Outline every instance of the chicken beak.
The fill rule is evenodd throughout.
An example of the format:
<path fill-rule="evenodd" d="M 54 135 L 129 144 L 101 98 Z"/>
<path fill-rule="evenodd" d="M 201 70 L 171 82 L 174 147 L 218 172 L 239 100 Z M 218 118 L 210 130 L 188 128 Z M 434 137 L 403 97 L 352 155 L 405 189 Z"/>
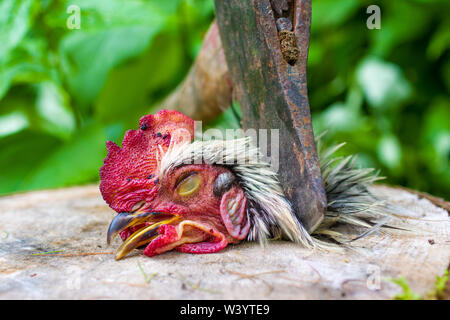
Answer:
<path fill-rule="evenodd" d="M 145 222 L 147 217 L 152 214 L 151 212 L 143 213 L 137 213 L 139 214 L 124 212 L 117 214 L 111 222 L 108 229 L 107 236 L 107 244 L 110 245 L 111 240 L 115 238 L 119 232 L 128 227 L 130 227 L 139 223 Z"/>
<path fill-rule="evenodd" d="M 119 248 L 116 252 L 115 260 L 118 260 L 122 258 L 131 251 L 139 246 L 144 245 L 148 243 L 154 239 L 159 235 L 158 230 L 159 227 L 164 224 L 169 224 L 177 222 L 181 219 L 177 216 L 155 223 L 147 227 L 141 229 L 132 234 Z"/>
<path fill-rule="evenodd" d="M 161 225 L 174 223 L 180 220 L 179 216 L 175 215 L 167 219 L 152 224 L 137 231 L 127 238 L 127 239 L 119 248 L 116 252 L 116 256 L 115 259 L 118 260 L 122 258 L 132 250 L 151 241 L 158 236 L 158 229 Z M 121 231 L 129 227 L 145 222 L 149 222 L 149 217 L 159 214 L 159 212 L 150 212 L 130 213 L 124 212 L 126 213 L 119 213 L 111 222 L 107 234 L 107 244 L 109 245 L 111 241 Z"/>

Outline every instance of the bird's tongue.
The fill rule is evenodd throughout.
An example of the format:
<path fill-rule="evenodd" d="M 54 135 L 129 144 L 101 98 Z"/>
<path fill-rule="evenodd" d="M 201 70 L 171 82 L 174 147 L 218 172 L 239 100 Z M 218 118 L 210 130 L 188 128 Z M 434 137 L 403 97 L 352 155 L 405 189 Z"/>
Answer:
<path fill-rule="evenodd" d="M 186 220 L 176 225 L 162 225 L 159 229 L 159 236 L 152 240 L 144 250 L 144 254 L 150 257 L 175 249 L 175 250 L 188 253 L 214 253 L 226 247 L 228 243 L 227 239 L 222 233 L 207 225 L 194 221 Z"/>
<path fill-rule="evenodd" d="M 136 247 L 148 244 L 143 253 L 150 257 L 169 251 L 174 249 L 178 251 L 190 253 L 214 253 L 224 248 L 228 243 L 227 239 L 222 233 L 211 227 L 205 224 L 190 220 L 185 220 L 176 225 L 166 224 L 159 225 L 159 228 L 149 228 L 150 223 L 145 223 L 130 227 L 119 233 L 124 242 L 116 254 L 116 259 L 120 259 Z M 146 233 L 145 229 L 150 229 Z"/>
<path fill-rule="evenodd" d="M 143 223 L 135 226 L 129 227 L 120 232 L 119 234 L 122 240 L 125 241 L 134 233 L 139 230 L 152 224 L 150 223 Z"/>

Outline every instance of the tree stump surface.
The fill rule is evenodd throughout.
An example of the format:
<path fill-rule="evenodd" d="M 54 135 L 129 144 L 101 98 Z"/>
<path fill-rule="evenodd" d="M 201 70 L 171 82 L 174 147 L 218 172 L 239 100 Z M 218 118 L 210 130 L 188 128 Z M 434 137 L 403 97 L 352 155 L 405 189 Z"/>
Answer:
<path fill-rule="evenodd" d="M 142 255 L 141 250 L 136 250 L 123 260 L 115 261 L 113 254 L 85 255 L 95 253 L 113 252 L 119 245 L 121 240 L 115 240 L 110 248 L 106 248 L 106 230 L 115 213 L 103 202 L 97 185 L 40 191 L 0 197 L 0 299 L 389 299 L 401 292 L 401 288 L 388 279 L 404 276 L 413 291 L 423 295 L 433 287 L 437 275 L 442 275 L 449 265 L 450 253 L 450 223 L 448 213 L 427 200 L 405 191 L 383 186 L 372 187 L 375 194 L 388 196 L 392 203 L 408 208 L 418 219 L 413 223 L 421 232 L 394 231 L 373 234 L 354 242 L 365 249 L 340 253 L 313 252 L 292 243 L 281 241 L 272 241 L 265 249 L 256 243 L 244 243 L 228 247 L 217 254 L 197 255 L 171 252 L 151 258 Z M 55 251 L 52 255 L 48 254 L 38 255 L 34 254 Z"/>

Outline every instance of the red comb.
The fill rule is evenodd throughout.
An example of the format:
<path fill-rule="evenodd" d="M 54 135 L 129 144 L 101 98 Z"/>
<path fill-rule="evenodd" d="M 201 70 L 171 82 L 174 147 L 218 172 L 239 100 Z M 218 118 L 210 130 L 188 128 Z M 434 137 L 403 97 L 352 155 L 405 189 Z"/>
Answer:
<path fill-rule="evenodd" d="M 144 198 L 146 193 L 150 193 L 155 184 L 157 165 L 157 149 L 162 148 L 165 152 L 171 143 L 175 144 L 187 139 L 192 140 L 194 132 L 194 121 L 190 118 L 177 111 L 169 110 L 162 110 L 154 115 L 147 115 L 141 118 L 139 124 L 140 130 L 128 130 L 124 137 L 121 148 L 112 141 L 107 141 L 106 145 L 108 153 L 100 170 L 100 190 L 105 201 L 117 212 L 130 211 L 138 196 Z"/>

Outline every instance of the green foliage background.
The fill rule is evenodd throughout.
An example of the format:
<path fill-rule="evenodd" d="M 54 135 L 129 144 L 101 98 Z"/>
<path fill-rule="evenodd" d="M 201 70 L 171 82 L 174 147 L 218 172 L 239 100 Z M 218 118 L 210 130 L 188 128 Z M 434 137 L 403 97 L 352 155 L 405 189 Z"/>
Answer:
<path fill-rule="evenodd" d="M 138 120 L 175 88 L 186 74 L 201 46 L 202 38 L 214 17 L 214 6 L 212 0 L 39 0 L 0 0 L 0 194 L 36 189 L 60 187 L 97 181 L 99 168 L 106 154 L 105 140 L 120 142 L 125 131 L 137 127 Z M 450 0 L 387 0 L 383 1 L 345 0 L 312 0 L 313 12 L 308 77 L 309 92 L 315 133 L 327 130 L 326 143 L 348 142 L 343 153 L 358 153 L 361 165 L 380 168 L 390 183 L 402 185 L 450 198 L 450 52 Z M 381 30 L 366 29 L 367 8 L 371 3 L 381 6 Z M 81 29 L 69 30 L 66 25 L 69 5 L 78 5 L 81 9 Z M 214 123 L 227 124 L 227 114 Z"/>

